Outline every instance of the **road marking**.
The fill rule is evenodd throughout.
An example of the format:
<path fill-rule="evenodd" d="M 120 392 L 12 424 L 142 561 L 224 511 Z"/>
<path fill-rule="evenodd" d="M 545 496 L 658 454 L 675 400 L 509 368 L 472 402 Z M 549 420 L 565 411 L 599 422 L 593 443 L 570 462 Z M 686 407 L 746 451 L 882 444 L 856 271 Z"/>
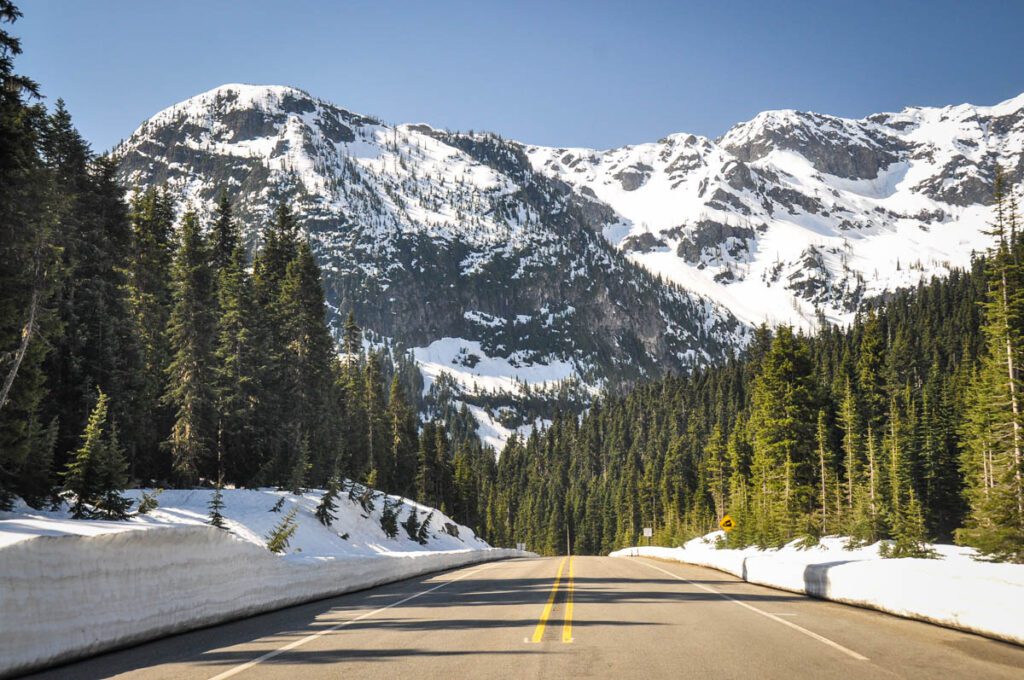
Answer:
<path fill-rule="evenodd" d="M 829 639 L 784 619 L 777 615 L 766 612 L 714 589 L 675 574 L 645 561 L 638 562 L 659 571 L 676 579 L 690 584 L 710 593 L 715 594 L 740 606 L 795 630 L 835 649 L 857 660 L 868 662 L 868 658 Z"/>
<path fill-rule="evenodd" d="M 544 609 L 530 641 L 536 643 L 541 642 L 546 626 L 549 617 L 557 594 L 564 568 L 568 559 L 566 556 L 561 562 L 550 594 Z"/>
<path fill-rule="evenodd" d="M 573 643 L 572 627 L 574 587 L 573 557 L 570 555 L 568 566 L 567 598 L 562 635 L 562 643 Z"/>
<path fill-rule="evenodd" d="M 437 590 L 462 579 L 476 574 L 494 565 L 492 564 L 475 570 L 465 573 L 425 590 L 416 593 L 388 605 L 345 621 L 297 640 L 245 663 L 230 669 L 210 678 L 210 680 L 222 680 L 234 676 L 277 656 L 294 649 L 323 636 L 407 602 Z"/>

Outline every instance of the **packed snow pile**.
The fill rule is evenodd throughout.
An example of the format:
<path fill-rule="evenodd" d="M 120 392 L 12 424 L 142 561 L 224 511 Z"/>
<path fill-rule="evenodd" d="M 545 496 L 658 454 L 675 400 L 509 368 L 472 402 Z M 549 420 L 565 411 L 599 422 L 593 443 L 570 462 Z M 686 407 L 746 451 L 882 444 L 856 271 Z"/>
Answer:
<path fill-rule="evenodd" d="M 383 495 L 376 493 L 372 507 L 341 493 L 331 527 L 321 524 L 313 514 L 322 493 L 314 491 L 299 496 L 270 490 L 228 490 L 222 493 L 227 531 L 206 525 L 212 490 L 167 490 L 158 497 L 159 508 L 125 522 L 79 521 L 69 519 L 66 512 L 37 512 L 20 505 L 11 513 L 0 513 L 0 611 L 13 614 L 0 617 L 0 677 L 140 641 L 295 604 L 464 565 L 522 555 L 516 551 L 491 548 L 469 529 L 435 511 L 420 542 L 411 538 L 402 523 L 414 511 L 422 524 L 432 509 L 392 496 L 388 503 L 397 511 L 398 533 L 391 539 L 381 527 Z M 283 555 L 275 555 L 266 548 L 267 536 L 293 508 L 296 529 Z M 131 491 L 128 495 L 141 499 L 141 491 Z M 277 513 L 271 510 L 283 499 Z"/>
<path fill-rule="evenodd" d="M 973 549 L 940 544 L 932 545 L 937 559 L 882 559 L 879 554 L 880 543 L 852 550 L 845 549 L 846 540 L 839 537 L 825 537 L 818 546 L 802 550 L 795 541 L 778 550 L 744 549 L 716 549 L 716 543 L 723 532 L 714 532 L 677 548 L 651 547 L 633 547 L 611 553 L 612 557 L 646 556 L 714 568 L 734 575 L 748 582 L 869 608 L 1024 645 L 1024 565 L 978 562 Z"/>

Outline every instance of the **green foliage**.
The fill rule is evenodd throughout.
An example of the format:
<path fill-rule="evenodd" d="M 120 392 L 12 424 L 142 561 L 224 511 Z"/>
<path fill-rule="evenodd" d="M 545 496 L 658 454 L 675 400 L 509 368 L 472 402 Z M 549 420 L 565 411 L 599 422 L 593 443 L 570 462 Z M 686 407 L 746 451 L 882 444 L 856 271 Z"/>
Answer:
<path fill-rule="evenodd" d="M 297 504 L 283 516 L 281 520 L 267 536 L 267 541 L 266 546 L 271 552 L 280 554 L 285 552 L 289 545 L 290 541 L 297 529 L 296 517 L 298 510 Z"/>
<path fill-rule="evenodd" d="M 402 522 L 402 526 L 411 540 L 419 541 L 420 524 L 418 518 L 418 514 L 415 507 L 410 507 L 409 513 L 405 521 Z"/>
<path fill-rule="evenodd" d="M 434 512 L 432 509 L 427 515 L 419 526 L 416 533 L 416 540 L 422 545 L 426 545 L 430 537 L 429 531 Z"/>
<path fill-rule="evenodd" d="M 395 504 L 390 503 L 388 499 L 385 498 L 380 519 L 380 524 L 381 528 L 388 537 L 394 539 L 398 534 L 398 514 L 395 509 Z"/>
<path fill-rule="evenodd" d="M 218 483 L 208 503 L 208 523 L 212 526 L 226 530 L 227 526 L 224 518 L 221 512 L 224 508 L 223 493 L 223 487 Z"/>
<path fill-rule="evenodd" d="M 336 518 L 335 513 L 337 509 L 336 501 L 340 492 L 339 480 L 337 476 L 332 475 L 315 511 L 315 515 L 320 522 L 325 526 L 330 526 Z"/>
<path fill-rule="evenodd" d="M 72 499 L 71 512 L 75 519 L 97 518 L 125 520 L 132 501 L 119 495 L 126 485 L 126 465 L 116 434 L 116 428 L 108 426 L 109 397 L 101 391 L 81 437 L 81 445 L 67 465 L 63 474 L 65 492 L 69 493 Z"/>
<path fill-rule="evenodd" d="M 175 418 L 167 444 L 171 454 L 173 474 L 180 485 L 187 486 L 195 484 L 200 476 L 215 478 L 214 448 L 217 441 L 213 385 L 210 378 L 214 364 L 213 340 L 216 328 L 215 286 L 208 250 L 196 214 L 189 212 L 183 218 L 179 247 L 172 269 L 172 287 L 173 305 L 168 326 L 168 333 L 172 358 L 168 368 L 168 386 L 163 402 L 175 410 Z"/>
<path fill-rule="evenodd" d="M 158 497 L 163 491 L 163 489 L 157 488 L 152 493 L 146 492 L 142 492 L 142 497 L 136 512 L 141 515 L 148 514 L 159 507 Z"/>

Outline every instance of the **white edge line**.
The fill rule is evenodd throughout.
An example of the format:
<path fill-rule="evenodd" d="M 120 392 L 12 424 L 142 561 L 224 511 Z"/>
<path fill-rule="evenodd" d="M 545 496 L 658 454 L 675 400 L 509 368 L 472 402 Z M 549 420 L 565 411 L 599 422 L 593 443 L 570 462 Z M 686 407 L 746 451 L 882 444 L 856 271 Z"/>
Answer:
<path fill-rule="evenodd" d="M 676 579 L 697 587 L 707 592 L 715 594 L 740 606 L 795 630 L 835 649 L 857 660 L 868 662 L 868 658 L 827 638 L 784 619 L 777 615 L 766 612 L 749 604 L 736 599 L 726 594 L 704 585 L 679 576 L 643 560 L 641 564 L 657 570 Z"/>
<path fill-rule="evenodd" d="M 243 672 L 281 654 L 301 646 L 309 642 L 359 621 L 365 619 L 439 589 L 445 586 L 480 572 L 494 565 L 490 564 L 450 579 L 423 591 L 418 592 L 383 607 L 337 624 L 294 641 L 277 649 L 264 654 L 250 661 L 230 669 L 210 678 L 210 680 L 223 680 Z"/>

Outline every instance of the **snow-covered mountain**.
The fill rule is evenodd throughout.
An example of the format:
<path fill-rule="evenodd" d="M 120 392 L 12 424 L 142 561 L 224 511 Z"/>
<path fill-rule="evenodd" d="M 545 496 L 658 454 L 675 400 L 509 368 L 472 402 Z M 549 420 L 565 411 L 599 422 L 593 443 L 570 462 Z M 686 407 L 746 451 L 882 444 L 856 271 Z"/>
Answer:
<path fill-rule="evenodd" d="M 527 147 L 534 169 L 563 181 L 613 209 L 618 219 L 602 225 L 604 237 L 646 268 L 720 303 L 747 322 L 791 323 L 813 327 L 820 312 L 832 321 L 848 321 L 863 299 L 966 264 L 972 252 L 988 245 L 981 231 L 989 217 L 995 163 L 1008 170 L 1011 183 L 1019 184 L 1024 166 L 1024 101 L 1024 95 L 991 107 L 964 105 L 941 108 L 915 108 L 854 120 L 790 110 L 765 112 L 732 128 L 717 141 L 681 133 L 655 142 L 605 151 Z"/>
<path fill-rule="evenodd" d="M 328 302 L 339 317 L 352 310 L 369 330 L 415 352 L 424 364 L 428 387 L 445 372 L 455 377 L 454 391 L 464 396 L 496 443 L 524 421 L 523 412 L 510 407 L 545 394 L 586 393 L 598 385 L 624 382 L 720 358 L 745 338 L 746 327 L 727 311 L 702 297 L 664 283 L 628 258 L 600 235 L 600 225 L 618 219 L 609 207 L 532 168 L 523 146 L 489 135 L 450 133 L 422 125 L 390 125 L 339 108 L 293 88 L 226 85 L 157 113 L 116 150 L 125 182 L 135 188 L 166 184 L 181 204 L 208 215 L 220 190 L 226 189 L 249 226 L 264 224 L 277 200 L 287 198 L 313 239 L 324 270 Z"/>
<path fill-rule="evenodd" d="M 653 143 L 603 151 L 529 146 L 485 133 L 454 133 L 423 125 L 393 125 L 339 108 L 292 87 L 225 85 L 159 112 L 116 149 L 124 180 L 134 188 L 165 184 L 187 206 L 208 215 L 220 190 L 227 190 L 258 241 L 258 230 L 279 198 L 290 201 L 314 241 L 325 272 L 329 304 L 339 317 L 351 309 L 373 333 L 415 353 L 430 386 L 440 380 L 472 409 L 495 444 L 529 420 L 516 404 L 576 394 L 721 358 L 745 342 L 750 324 L 786 322 L 813 328 L 819 317 L 847 321 L 865 298 L 968 263 L 972 251 L 984 248 L 994 164 L 1001 163 L 1016 184 L 1024 171 L 1024 95 L 992 107 L 913 108 L 858 120 L 794 111 L 766 111 L 715 140 L 679 133 Z"/>

